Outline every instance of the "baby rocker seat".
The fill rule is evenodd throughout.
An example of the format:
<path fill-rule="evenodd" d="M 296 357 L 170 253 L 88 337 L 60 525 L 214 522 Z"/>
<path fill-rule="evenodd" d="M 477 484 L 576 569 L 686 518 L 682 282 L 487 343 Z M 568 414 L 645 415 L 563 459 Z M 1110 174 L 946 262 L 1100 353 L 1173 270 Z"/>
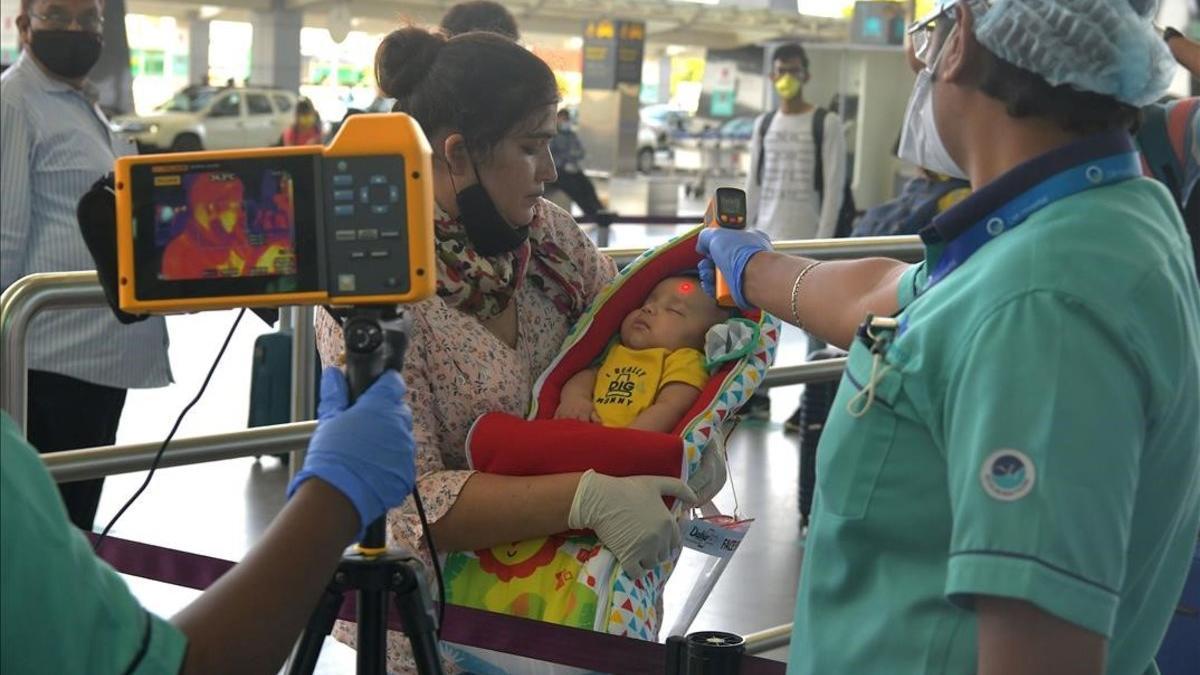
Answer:
<path fill-rule="evenodd" d="M 713 327 L 708 333 L 706 351 L 712 375 L 695 403 L 670 434 L 608 427 L 572 420 L 553 420 L 562 387 L 573 374 L 593 364 L 602 354 L 627 314 L 638 308 L 661 279 L 695 268 L 701 257 L 695 252 L 699 227 L 641 255 L 617 275 L 568 334 L 561 351 L 534 386 L 531 407 L 526 420 L 501 413 L 484 414 L 474 424 L 467 438 L 467 454 L 473 469 L 503 475 L 538 475 L 593 470 L 613 476 L 658 475 L 688 479 L 705 452 L 722 451 L 727 425 L 739 407 L 750 398 L 773 361 L 780 332 L 779 319 L 757 310 Z M 445 560 L 446 599 L 448 603 L 653 641 L 659 629 L 658 598 L 679 554 L 637 580 L 624 575 L 614 555 L 600 544 L 592 532 L 570 532 L 476 551 L 450 553 Z"/>

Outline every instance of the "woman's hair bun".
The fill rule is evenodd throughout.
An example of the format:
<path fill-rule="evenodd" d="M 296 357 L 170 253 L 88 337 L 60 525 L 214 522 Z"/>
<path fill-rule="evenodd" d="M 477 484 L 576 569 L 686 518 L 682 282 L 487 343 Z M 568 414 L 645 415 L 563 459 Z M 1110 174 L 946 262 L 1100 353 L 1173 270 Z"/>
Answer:
<path fill-rule="evenodd" d="M 431 70 L 440 50 L 448 40 L 443 34 L 431 32 L 417 26 L 406 26 L 389 33 L 379 45 L 376 55 L 376 78 L 381 91 L 391 98 L 404 99 L 413 92 Z"/>

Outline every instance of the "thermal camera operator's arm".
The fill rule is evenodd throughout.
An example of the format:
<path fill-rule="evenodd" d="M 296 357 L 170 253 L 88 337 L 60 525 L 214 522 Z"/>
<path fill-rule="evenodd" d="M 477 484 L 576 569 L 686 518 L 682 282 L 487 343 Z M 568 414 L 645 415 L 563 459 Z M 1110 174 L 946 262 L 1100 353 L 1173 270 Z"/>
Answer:
<path fill-rule="evenodd" d="M 336 568 L 342 551 L 366 525 L 405 499 L 412 488 L 414 472 L 410 418 L 403 399 L 404 382 L 394 372 L 386 374 L 347 410 L 344 378 L 339 373 L 327 374 L 322 384 L 321 420 L 310 444 L 305 465 L 289 488 L 290 500 L 255 547 L 221 579 L 169 622 L 145 610 L 116 572 L 93 554 L 91 542 L 72 526 L 50 475 L 15 423 L 0 412 L 0 532 L 0 583 L 4 596 L 0 620 L 4 648 L 0 650 L 0 672 L 96 673 L 143 672 L 224 673 L 276 673 L 299 635 Z"/>
<path fill-rule="evenodd" d="M 183 673 L 276 673 L 304 627 L 319 596 L 332 577 L 345 547 L 370 523 L 404 501 L 413 488 L 414 472 L 411 414 L 404 400 L 405 384 L 398 374 L 389 370 L 348 409 L 345 378 L 336 369 L 326 369 L 321 386 L 320 424 L 310 443 L 305 465 L 289 487 L 290 501 L 248 556 L 171 621 L 189 637 Z"/>
<path fill-rule="evenodd" d="M 834 345 L 847 349 L 866 314 L 891 315 L 897 311 L 899 304 L 899 281 L 910 265 L 893 259 L 875 258 L 847 261 L 829 261 L 812 268 L 814 260 L 774 253 L 767 238 L 759 233 L 724 229 L 702 231 L 697 249 L 707 259 L 701 262 L 701 280 L 711 293 L 714 270 L 721 269 L 736 301 L 744 308 L 758 307 L 794 324 L 791 302 L 793 288 L 796 289 L 796 315 L 806 331 Z M 805 275 L 797 286 L 796 281 L 803 271 Z"/>

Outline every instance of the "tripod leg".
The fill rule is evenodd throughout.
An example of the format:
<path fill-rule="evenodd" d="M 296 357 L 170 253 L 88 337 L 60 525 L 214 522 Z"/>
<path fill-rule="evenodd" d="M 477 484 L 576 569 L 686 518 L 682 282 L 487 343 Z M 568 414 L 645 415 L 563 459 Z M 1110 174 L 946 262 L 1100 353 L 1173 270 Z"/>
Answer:
<path fill-rule="evenodd" d="M 431 614 L 432 609 L 426 599 L 421 586 L 416 583 L 395 589 L 395 602 L 404 624 L 404 630 L 410 642 L 418 672 L 424 675 L 442 675 L 443 671 L 434 620 Z"/>
<path fill-rule="evenodd" d="M 387 637 L 387 590 L 359 590 L 357 604 L 358 638 L 356 647 L 357 653 L 357 675 L 386 675 Z"/>
<path fill-rule="evenodd" d="M 325 637 L 330 634 L 343 600 L 341 585 L 334 583 L 327 587 L 320 599 L 292 655 L 287 671 L 289 675 L 311 675 L 314 671 Z"/>

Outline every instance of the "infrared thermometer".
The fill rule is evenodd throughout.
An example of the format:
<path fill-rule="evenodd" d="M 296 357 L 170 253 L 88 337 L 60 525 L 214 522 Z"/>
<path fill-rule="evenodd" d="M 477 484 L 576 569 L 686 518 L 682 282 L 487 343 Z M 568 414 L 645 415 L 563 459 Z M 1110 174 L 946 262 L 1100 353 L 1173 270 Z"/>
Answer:
<path fill-rule="evenodd" d="M 709 202 L 704 217 L 704 227 L 738 229 L 745 229 L 747 221 L 747 199 L 744 190 L 730 187 L 719 187 Z M 736 306 L 727 283 L 719 269 L 716 273 L 715 294 L 718 305 L 722 307 L 732 307 Z"/>

